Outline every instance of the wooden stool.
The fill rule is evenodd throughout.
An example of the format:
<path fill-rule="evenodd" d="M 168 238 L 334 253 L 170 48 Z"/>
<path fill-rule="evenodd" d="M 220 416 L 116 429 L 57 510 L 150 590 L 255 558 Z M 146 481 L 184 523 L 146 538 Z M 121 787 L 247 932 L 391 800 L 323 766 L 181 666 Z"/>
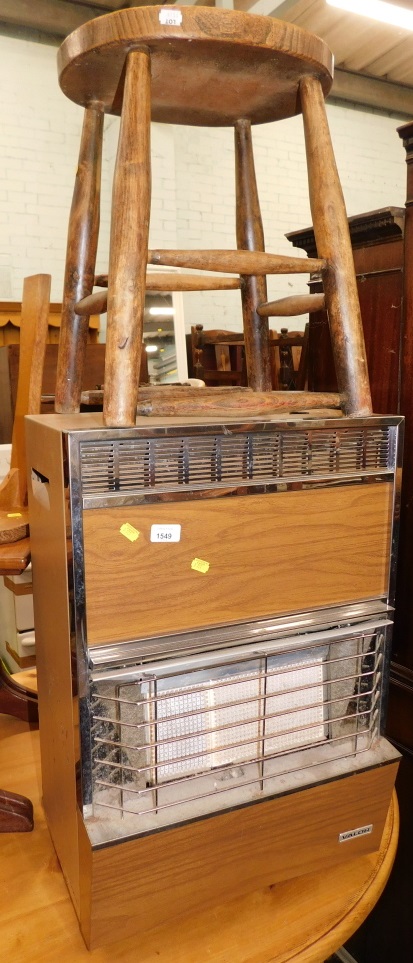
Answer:
<path fill-rule="evenodd" d="M 79 410 L 81 367 L 89 313 L 108 309 L 104 420 L 110 427 L 135 425 L 141 350 L 147 263 L 238 275 L 232 278 L 156 275 L 152 283 L 170 290 L 241 288 L 248 385 L 257 393 L 271 391 L 268 317 L 291 313 L 291 305 L 267 301 L 265 275 L 321 272 L 332 335 L 341 406 L 345 414 L 368 415 L 372 411 L 364 345 L 345 207 L 334 158 L 323 101 L 332 84 L 332 55 L 323 41 L 292 24 L 268 18 L 215 8 L 153 6 L 121 10 L 84 24 L 66 39 L 59 51 L 59 77 L 63 93 L 86 109 L 78 172 L 70 222 L 56 401 L 57 412 Z M 148 251 L 150 204 L 150 120 L 206 126 L 235 126 L 235 142 L 237 251 Z M 303 112 L 310 199 L 319 258 L 299 258 L 265 253 L 252 150 L 251 125 L 288 118 Z M 109 268 L 107 293 L 92 295 L 98 227 L 103 112 L 122 115 L 114 180 Z M 311 295 L 299 299 L 302 314 L 315 308 Z M 281 392 L 282 400 L 274 398 L 274 405 L 289 408 L 288 392 Z M 310 396 L 303 392 L 302 407 Z"/>

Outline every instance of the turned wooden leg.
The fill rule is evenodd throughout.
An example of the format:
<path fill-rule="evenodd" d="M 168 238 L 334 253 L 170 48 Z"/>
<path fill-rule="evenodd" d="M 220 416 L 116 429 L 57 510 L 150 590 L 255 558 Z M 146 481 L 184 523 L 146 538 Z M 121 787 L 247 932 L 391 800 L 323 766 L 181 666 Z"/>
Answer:
<path fill-rule="evenodd" d="M 235 125 L 236 214 L 237 249 L 256 251 L 265 251 L 264 236 L 255 173 L 250 122 L 246 120 L 238 120 Z M 243 276 L 241 280 L 241 291 L 247 374 L 248 385 L 254 390 L 261 391 L 272 390 L 269 342 L 269 326 L 268 319 L 260 316 L 257 312 L 259 305 L 267 301 L 267 288 L 265 276 Z"/>
<path fill-rule="evenodd" d="M 364 339 L 347 216 L 342 192 L 334 157 L 321 86 L 316 78 L 307 77 L 300 82 L 300 91 L 306 146 L 310 201 L 318 256 L 327 259 L 328 267 L 323 273 L 326 306 L 328 314 L 338 383 L 344 414 L 361 416 L 371 414 L 372 407 Z"/>
<path fill-rule="evenodd" d="M 88 317 L 80 317 L 75 314 L 74 307 L 77 302 L 91 293 L 93 289 L 97 246 L 99 230 L 101 166 L 103 127 L 103 113 L 101 109 L 89 108 L 85 111 L 78 166 L 69 221 L 61 324 L 57 369 L 55 408 L 58 413 L 79 411 L 83 368 L 88 329 Z"/>
<path fill-rule="evenodd" d="M 104 423 L 109 426 L 131 426 L 135 424 L 143 333 L 143 323 L 150 209 L 150 59 L 146 52 L 134 51 L 128 54 L 127 62 L 122 114 L 113 188 L 111 233 L 108 284 L 108 308 L 104 403 Z"/>

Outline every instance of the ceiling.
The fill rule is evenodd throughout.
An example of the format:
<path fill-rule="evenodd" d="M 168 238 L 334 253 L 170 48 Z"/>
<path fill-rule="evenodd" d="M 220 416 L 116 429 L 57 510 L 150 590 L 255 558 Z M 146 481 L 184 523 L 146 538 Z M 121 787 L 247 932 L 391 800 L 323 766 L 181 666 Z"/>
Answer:
<path fill-rule="evenodd" d="M 382 25 L 374 21 L 329 7 L 324 0 L 216 0 L 216 4 L 259 14 L 278 17 L 310 30 L 326 41 L 335 55 L 336 71 L 332 97 L 392 111 L 413 118 L 413 32 L 394 27 Z M 149 5 L 150 0 L 139 3 L 120 0 L 0 0 L 0 32 L 13 36 L 57 44 L 69 33 L 81 24 L 97 16 L 131 6 Z M 214 5 L 213 0 L 203 0 L 203 5 Z"/>

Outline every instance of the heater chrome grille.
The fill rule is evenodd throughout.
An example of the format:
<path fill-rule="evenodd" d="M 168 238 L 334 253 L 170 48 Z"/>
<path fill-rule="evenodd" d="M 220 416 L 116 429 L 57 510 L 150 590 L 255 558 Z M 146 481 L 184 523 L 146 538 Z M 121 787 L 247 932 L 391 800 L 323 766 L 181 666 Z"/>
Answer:
<path fill-rule="evenodd" d="M 321 632 L 292 639 L 189 657 L 185 661 L 174 659 L 108 674 L 96 672 L 91 689 L 91 717 L 93 796 L 93 819 L 121 820 L 120 832 L 142 832 L 280 792 L 299 771 L 353 756 L 371 748 L 379 727 L 384 635 L 382 629 L 358 626 L 346 632 Z"/>
<path fill-rule="evenodd" d="M 294 431 L 281 430 L 211 435 L 207 434 L 148 438 L 141 437 L 100 441 L 82 441 L 80 446 L 82 494 L 88 496 L 117 492 L 168 491 L 253 482 L 275 483 L 287 479 L 325 478 L 334 475 L 357 475 L 387 470 L 393 467 L 392 427 L 387 425 L 382 427 L 325 428 Z"/>
<path fill-rule="evenodd" d="M 371 427 L 327 429 L 312 429 L 304 431 L 276 431 L 236 433 L 228 435 L 190 435 L 183 437 L 114 439 L 110 441 L 81 441 L 81 455 L 82 494 L 86 496 L 115 492 L 179 490 L 186 486 L 191 488 L 254 481 L 272 483 L 290 478 L 327 477 L 333 474 L 363 474 L 392 468 L 391 426 Z"/>

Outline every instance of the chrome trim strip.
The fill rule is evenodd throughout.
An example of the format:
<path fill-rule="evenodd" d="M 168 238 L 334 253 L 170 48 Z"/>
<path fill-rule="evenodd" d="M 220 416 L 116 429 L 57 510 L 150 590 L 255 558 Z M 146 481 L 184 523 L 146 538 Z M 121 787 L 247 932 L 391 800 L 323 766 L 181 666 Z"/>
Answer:
<path fill-rule="evenodd" d="M 359 418 L 345 417 L 312 417 L 308 415 L 286 415 L 283 420 L 278 413 L 273 416 L 253 416 L 247 421 L 239 419 L 206 418 L 202 420 L 176 417 L 172 418 L 139 417 L 134 428 L 111 428 L 101 427 L 81 429 L 82 415 L 76 417 L 76 425 L 65 430 L 66 435 L 71 435 L 77 444 L 86 441 L 107 441 L 108 435 L 115 440 L 125 440 L 137 437 L 172 437 L 183 433 L 187 435 L 202 434 L 229 434 L 257 430 L 265 432 L 278 429 L 284 431 L 315 428 L 319 429 L 352 428 L 366 427 L 377 428 L 400 425 L 404 418 L 399 415 L 372 415 Z"/>
<path fill-rule="evenodd" d="M 231 496 L 236 492 L 237 496 L 296 490 L 299 484 L 304 489 L 339 487 L 357 482 L 369 482 L 393 480 L 395 470 L 387 468 L 373 471 L 362 470 L 349 474 L 332 473 L 328 475 L 300 475 L 267 479 L 263 478 L 253 481 L 249 479 L 235 479 L 224 482 L 214 482 L 176 486 L 157 487 L 156 491 L 151 492 L 149 488 L 134 492 L 108 492 L 102 495 L 83 495 L 82 506 L 84 510 L 151 504 L 161 501 L 164 494 L 168 493 L 168 501 L 197 500 L 201 498 L 204 500 L 209 491 L 215 493 L 221 490 L 224 497 Z"/>
<path fill-rule="evenodd" d="M 83 532 L 83 520 L 81 490 L 80 451 L 77 438 L 70 434 L 68 438 L 68 463 L 73 559 L 73 595 L 71 619 L 75 636 L 79 711 L 79 725 L 81 756 L 81 790 L 83 806 L 91 805 L 93 796 L 92 781 L 92 747 L 90 727 L 89 694 L 89 681 L 86 636 L 86 617 L 84 571 Z"/>
<path fill-rule="evenodd" d="M 326 628 L 311 634 L 300 632 L 294 635 L 270 636 L 266 639 L 244 640 L 238 638 L 238 645 L 228 649 L 224 646 L 219 653 L 219 665 L 239 663 L 269 656 L 316 648 L 330 643 L 345 641 L 354 637 L 372 635 L 379 629 L 390 627 L 393 623 L 385 616 L 381 618 L 374 618 L 345 627 Z M 198 654 L 185 654 L 164 660 L 142 664 L 138 655 L 134 665 L 110 668 L 105 664 L 95 668 L 91 673 L 91 681 L 112 681 L 121 684 L 139 679 L 148 680 L 156 673 L 157 678 L 165 674 L 178 675 L 203 669 L 210 669 L 217 666 L 217 656 L 212 651 L 208 654 L 203 651 Z"/>
<path fill-rule="evenodd" d="M 394 447 L 394 462 L 395 466 L 394 475 L 392 524 L 388 587 L 388 597 L 389 605 L 394 606 L 396 589 L 397 564 L 400 528 L 402 469 L 404 438 L 404 418 L 402 418 L 398 426 L 393 426 L 390 433 Z M 383 648 L 384 657 L 383 662 L 383 684 L 381 688 L 380 707 L 379 731 L 384 734 L 388 707 L 391 654 L 392 630 L 387 630 Z"/>
<path fill-rule="evenodd" d="M 381 622 L 391 617 L 392 610 L 382 597 L 338 607 L 328 607 L 293 615 L 287 614 L 269 619 L 220 625 L 202 630 L 128 641 L 105 645 L 89 647 L 89 666 L 92 671 L 112 665 L 125 665 L 145 662 L 156 657 L 181 654 L 187 656 L 215 649 L 250 643 L 260 643 L 266 640 L 295 635 L 299 636 L 302 644 L 305 633 L 342 627 L 342 629 L 363 621 L 365 625 L 373 618 Z"/>
<path fill-rule="evenodd" d="M 404 438 L 404 418 L 398 428 L 394 427 L 390 434 L 394 450 L 393 458 L 395 467 L 394 472 L 394 486 L 391 547 L 391 553 L 389 575 L 388 597 L 390 604 L 394 604 L 395 597 L 398 548 L 400 529 L 402 470 Z"/>

